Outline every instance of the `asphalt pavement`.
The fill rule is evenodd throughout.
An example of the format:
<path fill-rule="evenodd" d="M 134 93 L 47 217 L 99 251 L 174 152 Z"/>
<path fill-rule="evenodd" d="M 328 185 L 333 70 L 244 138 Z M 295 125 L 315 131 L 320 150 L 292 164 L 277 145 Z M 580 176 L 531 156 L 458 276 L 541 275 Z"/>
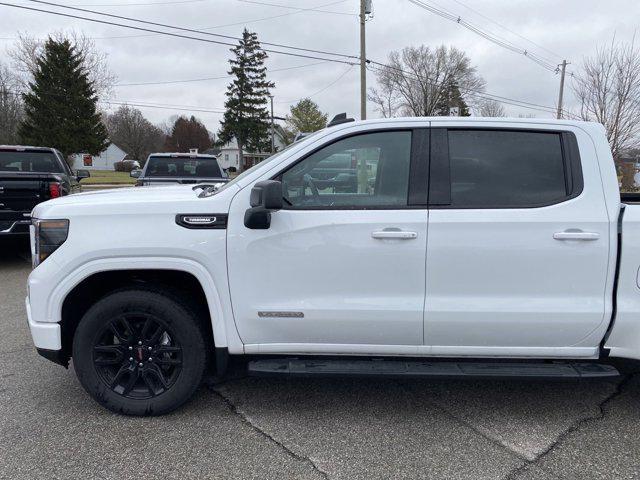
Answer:
<path fill-rule="evenodd" d="M 155 418 L 131 418 L 112 414 L 95 404 L 80 387 L 74 373 L 39 357 L 31 344 L 24 307 L 25 282 L 31 268 L 25 243 L 0 243 L 0 479 L 68 478 L 141 479 L 165 478 L 346 479 L 588 479 L 640 479 L 640 377 L 632 366 L 617 380 L 533 382 L 488 380 L 468 381 L 238 378 L 213 387 L 203 387 L 192 402 L 173 414 Z"/>

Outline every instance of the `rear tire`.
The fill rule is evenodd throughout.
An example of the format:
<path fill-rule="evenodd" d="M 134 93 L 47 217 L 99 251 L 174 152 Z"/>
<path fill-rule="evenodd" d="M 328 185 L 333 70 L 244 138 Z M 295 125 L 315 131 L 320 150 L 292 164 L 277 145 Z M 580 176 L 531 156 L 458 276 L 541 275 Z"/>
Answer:
<path fill-rule="evenodd" d="M 98 301 L 85 313 L 76 330 L 73 342 L 73 362 L 77 377 L 84 388 L 98 403 L 114 412 L 129 415 L 149 416 L 165 414 L 179 407 L 191 398 L 201 384 L 208 361 L 207 337 L 196 314 L 178 300 L 173 298 L 166 292 L 150 289 L 136 288 L 114 292 Z"/>

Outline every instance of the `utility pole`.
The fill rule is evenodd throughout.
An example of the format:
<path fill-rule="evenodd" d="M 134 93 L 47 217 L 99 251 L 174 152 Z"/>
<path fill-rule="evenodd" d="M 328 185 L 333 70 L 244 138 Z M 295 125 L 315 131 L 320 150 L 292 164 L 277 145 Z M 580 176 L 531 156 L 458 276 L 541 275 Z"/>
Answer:
<path fill-rule="evenodd" d="M 360 92 L 360 101 L 361 119 L 366 120 L 366 37 L 365 33 L 366 29 L 365 26 L 367 10 L 367 3 L 369 3 L 369 10 L 370 8 L 370 1 L 364 0 L 360 0 L 360 14 L 359 18 L 360 24 L 360 81 L 361 85 Z"/>
<path fill-rule="evenodd" d="M 269 95 L 270 99 L 271 109 L 271 154 L 275 154 L 275 135 L 274 120 L 273 99 L 273 95 Z"/>
<path fill-rule="evenodd" d="M 565 77 L 566 67 L 568 64 L 566 60 L 563 60 L 561 67 L 561 73 L 560 86 L 558 104 L 557 115 L 557 119 L 561 119 L 563 115 L 563 99 L 564 89 Z"/>

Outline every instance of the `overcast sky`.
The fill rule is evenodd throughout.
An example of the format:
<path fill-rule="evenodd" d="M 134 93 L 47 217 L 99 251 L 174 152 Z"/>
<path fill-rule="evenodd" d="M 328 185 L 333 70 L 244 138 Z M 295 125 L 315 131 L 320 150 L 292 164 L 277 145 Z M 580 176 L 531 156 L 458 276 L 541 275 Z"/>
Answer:
<path fill-rule="evenodd" d="M 94 9 L 109 13 L 239 37 L 244 26 L 257 33 L 261 41 L 355 55 L 359 54 L 358 0 L 256 0 L 269 6 L 238 0 L 50 0 L 56 3 Z M 611 41 L 614 33 L 619 40 L 630 41 L 639 25 L 640 1 L 634 0 L 423 0 L 431 5 L 445 9 L 486 31 L 491 32 L 556 64 L 566 58 L 571 64 L 569 70 L 579 72 L 583 58 L 594 53 L 597 46 Z M 522 56 L 504 49 L 452 22 L 431 13 L 405 0 L 374 0 L 374 16 L 367 24 L 367 57 L 384 63 L 390 51 L 423 44 L 433 47 L 444 44 L 464 50 L 486 82 L 488 93 L 553 107 L 557 101 L 559 76 Z M 108 54 L 109 65 L 120 83 L 158 82 L 226 76 L 230 47 L 170 37 L 0 6 L 0 62 L 9 63 L 6 51 L 19 31 L 43 38 L 52 31 L 74 29 L 95 38 L 97 46 Z M 359 116 L 359 67 L 275 54 L 268 59 L 269 78 L 275 82 L 275 115 L 286 115 L 291 104 L 304 97 L 310 97 L 331 115 L 342 112 Z M 188 110 L 139 107 L 152 122 L 160 122 L 176 114 L 189 114 L 188 107 L 210 110 L 223 109 L 227 79 L 157 85 L 116 86 L 111 100 L 168 105 Z M 192 112 L 213 131 L 217 131 L 221 113 Z M 552 116 L 547 113 L 506 105 L 508 115 L 533 114 L 541 118 Z M 18 0 L 6 2 L 52 10 L 57 8 Z M 570 87 L 567 93 L 568 107 L 575 104 Z M 368 72 L 368 84 L 375 87 L 375 74 Z M 369 118 L 380 116 L 370 102 Z M 315 7 L 325 12 L 296 10 Z"/>

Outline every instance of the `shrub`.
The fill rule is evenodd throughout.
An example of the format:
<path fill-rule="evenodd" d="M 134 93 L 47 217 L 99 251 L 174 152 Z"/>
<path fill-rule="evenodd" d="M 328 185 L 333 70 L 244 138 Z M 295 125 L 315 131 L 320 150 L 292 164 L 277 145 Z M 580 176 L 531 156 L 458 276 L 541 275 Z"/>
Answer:
<path fill-rule="evenodd" d="M 116 162 L 114 163 L 114 167 L 115 171 L 122 172 L 131 172 L 133 169 L 133 162 L 126 162 L 122 161 L 120 162 Z"/>

